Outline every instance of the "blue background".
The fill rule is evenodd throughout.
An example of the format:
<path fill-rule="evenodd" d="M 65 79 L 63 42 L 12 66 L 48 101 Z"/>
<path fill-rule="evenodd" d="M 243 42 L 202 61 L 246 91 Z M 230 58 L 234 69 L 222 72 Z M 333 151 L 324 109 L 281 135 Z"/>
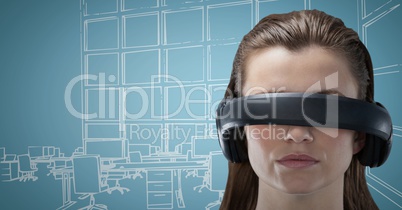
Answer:
<path fill-rule="evenodd" d="M 381 209 L 402 209 L 402 183 L 399 178 L 402 173 L 399 161 L 401 157 L 402 119 L 402 96 L 400 92 L 402 77 L 402 9 L 400 0 L 357 0 L 351 1 L 297 0 L 262 1 L 254 0 L 143 0 L 139 1 L 119 0 L 41 0 L 37 1 L 21 0 L 0 0 L 0 65 L 1 73 L 0 92 L 1 102 L 0 147 L 4 147 L 7 154 L 28 154 L 28 146 L 50 146 L 59 148 L 65 157 L 71 157 L 75 151 L 82 149 L 88 140 L 110 138 L 125 139 L 128 144 L 125 152 L 139 150 L 145 156 L 165 154 L 170 155 L 178 153 L 185 155 L 184 150 L 202 153 L 198 156 L 207 161 L 211 159 L 210 151 L 219 151 L 218 143 L 213 141 L 197 146 L 192 137 L 206 135 L 197 131 L 215 127 L 213 118 L 215 107 L 210 105 L 220 100 L 229 78 L 233 57 L 241 38 L 265 15 L 303 9 L 319 9 L 344 20 L 346 25 L 356 30 L 371 53 L 375 70 L 375 99 L 383 103 L 391 113 L 394 125 L 394 139 L 393 150 L 387 163 L 380 168 L 368 169 L 367 179 L 373 196 Z M 37 181 L 0 181 L 0 209 L 56 209 L 62 205 L 61 180 L 55 180 L 46 165 L 38 164 Z M 116 92 L 112 96 L 107 88 L 106 100 L 114 99 L 114 111 L 110 111 L 110 103 L 106 107 L 106 118 L 80 119 L 73 116 L 66 108 L 64 97 L 66 86 L 73 78 L 86 73 L 97 75 L 105 73 L 107 87 Z M 122 105 L 126 106 L 129 113 L 137 113 L 141 108 L 141 99 L 135 93 L 127 96 L 125 105 L 120 95 L 131 88 L 142 88 L 146 91 L 154 90 L 156 95 L 155 111 L 159 116 L 174 112 L 179 96 L 177 85 L 165 75 L 171 75 L 180 79 L 189 91 L 194 87 L 211 91 L 211 98 L 201 91 L 192 93 L 193 99 L 209 99 L 208 104 L 191 106 L 190 110 L 195 114 L 207 115 L 207 117 L 191 117 L 186 111 L 172 117 L 151 119 L 151 113 L 147 112 L 141 119 L 122 118 Z M 122 195 L 118 192 L 96 194 L 96 202 L 105 204 L 111 209 L 148 209 L 147 180 L 143 179 L 124 179 L 119 184 L 132 190 Z M 207 187 L 200 192 L 192 188 L 203 183 L 208 174 L 186 177 L 184 170 L 181 181 L 185 207 L 189 209 L 203 209 L 211 202 L 218 199 L 218 192 Z M 158 126 L 173 131 L 175 126 L 191 129 L 190 138 L 144 141 L 129 138 L 121 129 L 130 125 L 147 127 Z M 99 111 L 97 81 L 75 85 L 72 91 L 72 104 L 77 111 L 91 113 Z M 88 200 L 81 201 L 73 191 L 72 200 L 78 201 L 71 209 L 79 208 L 87 204 Z M 158 75 L 156 88 L 150 85 L 151 75 Z M 139 145 L 152 145 L 157 150 L 148 152 Z M 174 196 L 171 208 L 178 209 L 178 205 Z M 172 170 L 172 180 L 179 178 L 176 170 Z M 92 131 L 87 127 L 92 125 L 102 125 Z M 225 179 L 226 175 L 224 171 L 215 175 Z M 178 182 L 172 181 L 175 189 Z"/>

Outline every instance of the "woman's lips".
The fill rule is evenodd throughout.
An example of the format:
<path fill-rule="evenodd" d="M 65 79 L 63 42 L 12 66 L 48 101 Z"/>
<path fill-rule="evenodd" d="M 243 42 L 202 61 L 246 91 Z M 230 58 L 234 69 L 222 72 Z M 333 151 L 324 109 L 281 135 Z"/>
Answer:
<path fill-rule="evenodd" d="M 280 164 L 286 167 L 291 168 L 304 168 L 317 164 L 319 161 L 312 157 L 308 155 L 304 154 L 291 154 L 286 156 L 276 161 Z"/>

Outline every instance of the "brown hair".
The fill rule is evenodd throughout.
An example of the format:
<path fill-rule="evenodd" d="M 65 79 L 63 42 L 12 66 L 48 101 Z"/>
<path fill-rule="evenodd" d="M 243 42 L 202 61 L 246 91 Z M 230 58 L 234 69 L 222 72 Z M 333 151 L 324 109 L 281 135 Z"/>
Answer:
<path fill-rule="evenodd" d="M 276 46 L 281 46 L 291 51 L 297 52 L 306 47 L 313 45 L 319 46 L 326 49 L 344 56 L 347 60 L 350 66 L 351 71 L 359 88 L 358 93 L 358 98 L 367 101 L 372 102 L 374 97 L 374 90 L 373 69 L 370 56 L 366 48 L 355 31 L 345 26 L 343 21 L 318 10 L 305 10 L 282 14 L 273 14 L 265 17 L 247 34 L 243 38 L 239 46 L 233 62 L 233 67 L 230 80 L 225 94 L 225 98 L 233 98 L 241 96 L 241 88 L 245 79 L 245 68 L 248 57 L 258 50 Z M 244 209 L 251 210 L 256 208 L 258 193 L 258 177 L 253 170 L 249 161 L 240 163 L 229 163 L 229 173 L 224 196 L 220 208 L 221 210 Z M 352 210 L 357 209 L 364 209 L 373 210 L 378 209 L 368 189 L 365 177 L 365 167 L 360 164 L 355 153 L 352 159 L 351 163 L 344 176 L 344 209 Z M 247 141 L 242 141 L 245 145 Z"/>

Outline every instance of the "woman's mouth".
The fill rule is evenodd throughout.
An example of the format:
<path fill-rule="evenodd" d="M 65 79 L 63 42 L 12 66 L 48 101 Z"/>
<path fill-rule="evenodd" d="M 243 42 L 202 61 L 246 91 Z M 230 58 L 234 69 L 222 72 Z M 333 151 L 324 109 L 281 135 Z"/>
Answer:
<path fill-rule="evenodd" d="M 297 169 L 306 168 L 314 165 L 318 163 L 319 161 L 316 159 L 308 155 L 304 154 L 289 154 L 291 155 L 287 155 L 276 161 L 280 164 L 284 166 L 289 168 L 293 168 Z"/>

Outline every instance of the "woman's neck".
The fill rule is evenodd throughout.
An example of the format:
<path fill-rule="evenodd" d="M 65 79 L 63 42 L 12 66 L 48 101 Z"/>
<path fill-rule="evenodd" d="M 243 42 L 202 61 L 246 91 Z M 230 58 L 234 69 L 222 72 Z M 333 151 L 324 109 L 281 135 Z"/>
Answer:
<path fill-rule="evenodd" d="M 256 210 L 275 210 L 279 209 L 284 210 L 291 210 L 295 209 L 302 210 L 306 209 L 311 210 L 319 210 L 323 209 L 328 210 L 343 210 L 343 176 L 337 180 L 329 185 L 321 189 L 311 193 L 307 194 L 289 194 L 276 189 L 269 186 L 260 180 L 259 182 L 258 197 L 257 203 Z"/>

